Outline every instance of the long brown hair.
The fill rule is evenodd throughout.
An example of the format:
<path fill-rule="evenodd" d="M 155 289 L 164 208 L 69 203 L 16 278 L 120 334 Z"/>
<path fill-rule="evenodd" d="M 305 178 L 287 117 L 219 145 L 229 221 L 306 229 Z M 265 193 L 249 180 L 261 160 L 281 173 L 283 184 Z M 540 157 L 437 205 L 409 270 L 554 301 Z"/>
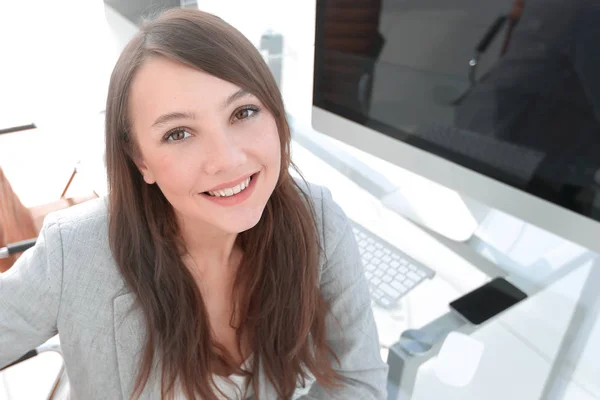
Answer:
<path fill-rule="evenodd" d="M 329 309 L 319 289 L 319 253 L 321 249 L 310 199 L 290 175 L 290 133 L 280 92 L 269 70 L 259 53 L 242 34 L 219 18 L 199 11 L 173 9 L 142 25 L 140 32 L 129 42 L 118 60 L 111 77 L 106 108 L 106 157 L 109 185 L 110 220 L 109 224 L 110 246 L 121 273 L 145 316 L 147 332 L 138 375 L 131 398 L 139 398 L 152 373 L 156 355 L 161 367 L 161 398 L 173 398 L 178 384 L 187 398 L 217 399 L 214 392 L 213 365 L 248 376 L 257 396 L 259 365 L 281 398 L 290 398 L 299 382 L 304 382 L 308 371 L 325 389 L 338 386 L 339 377 L 332 367 L 335 356 L 326 341 L 325 319 Z M 145 60 L 153 56 L 167 57 L 244 88 L 257 97 L 276 120 L 281 144 L 281 174 L 258 225 L 238 236 L 244 255 L 234 281 L 234 314 L 239 316 L 239 324 L 235 325 L 240 349 L 242 333 L 251 347 L 253 362 L 250 371 L 242 371 L 228 352 L 211 337 L 206 309 L 199 288 L 183 262 L 179 231 L 173 209 L 156 185 L 146 185 L 133 160 L 138 150 L 131 129 L 128 106 L 130 88 L 133 77 Z"/>

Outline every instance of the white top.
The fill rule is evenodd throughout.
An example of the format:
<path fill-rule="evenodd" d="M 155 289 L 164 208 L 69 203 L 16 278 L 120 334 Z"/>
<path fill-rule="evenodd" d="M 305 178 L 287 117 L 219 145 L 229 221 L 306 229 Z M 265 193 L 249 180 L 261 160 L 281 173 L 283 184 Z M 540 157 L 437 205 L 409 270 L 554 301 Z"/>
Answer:
<path fill-rule="evenodd" d="M 221 390 L 227 397 L 224 397 L 219 391 L 215 390 L 215 393 L 220 400 L 230 400 L 228 399 L 244 400 L 254 395 L 254 392 L 252 386 L 249 387 L 245 397 L 241 398 L 239 394 L 243 395 L 248 379 L 240 375 L 233 374 L 228 377 L 231 381 L 226 378 L 219 376 L 214 376 L 214 380 L 217 388 Z M 248 370 L 252 361 L 252 355 L 250 355 L 242 365 L 242 369 Z M 176 397 L 176 400 L 186 400 L 185 396 L 181 391 Z"/>
<path fill-rule="evenodd" d="M 240 393 L 243 394 L 248 379 L 239 375 L 230 375 L 229 377 L 234 383 L 229 382 L 223 377 L 219 376 L 215 376 L 215 382 L 217 386 L 227 397 L 223 397 L 220 392 L 216 391 L 217 397 L 222 400 L 233 399 L 240 399 Z M 247 396 L 242 399 L 248 398 L 254 394 L 252 386 L 250 386 L 246 394 Z"/>

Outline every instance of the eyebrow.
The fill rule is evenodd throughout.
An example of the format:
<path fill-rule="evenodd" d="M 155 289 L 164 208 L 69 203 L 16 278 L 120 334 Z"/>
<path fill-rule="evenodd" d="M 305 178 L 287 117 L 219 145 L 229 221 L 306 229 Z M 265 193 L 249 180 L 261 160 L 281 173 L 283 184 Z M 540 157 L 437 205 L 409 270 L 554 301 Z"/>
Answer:
<path fill-rule="evenodd" d="M 227 107 L 237 100 L 246 96 L 252 95 L 251 94 L 251 93 L 244 89 L 239 89 L 234 93 L 229 96 L 222 104 L 222 108 L 226 108 Z"/>
<path fill-rule="evenodd" d="M 174 112 L 166 114 L 159 116 L 152 125 L 153 128 L 162 126 L 174 120 L 183 119 L 196 119 L 195 114 L 191 112 Z M 222 104 L 222 108 L 225 108 L 237 100 L 246 96 L 252 95 L 251 93 L 244 89 L 239 89 L 228 97 Z"/>
<path fill-rule="evenodd" d="M 165 124 L 174 120 L 183 119 L 195 119 L 194 113 L 190 112 L 174 112 L 162 115 L 156 119 L 152 126 L 153 127 L 159 127 Z"/>

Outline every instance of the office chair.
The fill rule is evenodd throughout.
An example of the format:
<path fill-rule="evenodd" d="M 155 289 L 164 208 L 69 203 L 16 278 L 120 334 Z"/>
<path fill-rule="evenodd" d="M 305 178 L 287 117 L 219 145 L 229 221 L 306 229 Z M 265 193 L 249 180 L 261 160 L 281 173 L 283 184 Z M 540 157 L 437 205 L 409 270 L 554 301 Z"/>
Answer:
<path fill-rule="evenodd" d="M 66 208 L 99 197 L 94 191 L 90 195 L 79 197 L 66 197 L 67 192 L 77 173 L 77 165 L 62 192 L 60 199 L 56 201 L 27 209 L 21 203 L 16 195 L 12 190 L 0 167 L 0 203 L 6 204 L 7 209 L 4 210 L 0 209 L 0 216 L 4 213 L 11 211 L 15 213 L 9 222 L 6 217 L 3 225 L 0 217 L 0 246 L 5 246 L 0 248 L 0 273 L 4 272 L 9 269 L 16 260 L 15 256 L 31 247 L 35 245 L 36 241 L 37 235 L 41 229 L 45 216 L 51 212 Z M 22 239 L 16 242 L 6 243 L 11 240 Z M 6 230 L 17 230 L 10 232 L 6 232 Z"/>
<path fill-rule="evenodd" d="M 35 245 L 37 237 L 46 215 L 50 212 L 69 207 L 98 197 L 95 192 L 88 196 L 73 198 L 65 197 L 78 171 L 77 164 L 61 193 L 59 200 L 36 207 L 27 208 L 23 206 L 0 168 L 0 215 L 4 214 L 4 221 L 0 221 L 0 246 L 5 245 L 0 248 L 0 273 L 4 272 L 9 269 L 16 260 L 16 256 Z M 62 357 L 62 353 L 58 336 L 55 336 L 44 344 L 28 352 L 18 359 L 6 366 L 0 368 L 0 372 L 46 352 L 53 352 L 58 354 Z M 63 362 L 57 373 L 47 397 L 48 400 L 60 400 L 68 398 L 68 380 Z M 0 134 L 13 133 L 36 128 L 35 124 L 30 124 L 0 130 Z M 11 243 L 5 242 L 17 239 L 25 239 L 20 241 Z"/>
<path fill-rule="evenodd" d="M 69 390 L 68 379 L 64 365 L 64 363 L 62 363 L 58 371 L 46 398 L 48 400 L 64 400 L 68 399 L 68 392 Z M 44 344 L 28 352 L 17 360 L 6 366 L 0 368 L 0 373 L 12 367 L 43 353 L 53 352 L 58 354 L 62 357 L 63 355 L 57 335 Z"/>
<path fill-rule="evenodd" d="M 74 167 L 72 173 L 61 192 L 59 200 L 38 206 L 27 208 L 22 204 L 0 167 L 0 273 L 4 272 L 9 269 L 18 257 L 17 255 L 31 247 L 35 244 L 35 239 L 40 231 L 45 217 L 48 213 L 69 207 L 98 197 L 97 193 L 93 192 L 86 196 L 67 198 L 67 193 L 78 171 L 79 162 Z M 0 129 L 0 134 L 15 133 L 37 128 L 34 124 L 25 125 Z"/>

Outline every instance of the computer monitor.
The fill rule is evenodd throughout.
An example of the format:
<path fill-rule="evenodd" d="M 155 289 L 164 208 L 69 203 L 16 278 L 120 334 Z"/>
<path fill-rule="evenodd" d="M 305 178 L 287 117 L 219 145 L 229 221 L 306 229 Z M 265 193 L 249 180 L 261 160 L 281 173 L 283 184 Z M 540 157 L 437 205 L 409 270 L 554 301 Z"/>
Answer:
<path fill-rule="evenodd" d="M 595 251 L 600 251 L 600 60 L 595 38 L 600 37 L 599 7 L 584 0 L 464 1 L 319 0 L 317 4 L 312 124 L 314 129 L 460 193 Z"/>

